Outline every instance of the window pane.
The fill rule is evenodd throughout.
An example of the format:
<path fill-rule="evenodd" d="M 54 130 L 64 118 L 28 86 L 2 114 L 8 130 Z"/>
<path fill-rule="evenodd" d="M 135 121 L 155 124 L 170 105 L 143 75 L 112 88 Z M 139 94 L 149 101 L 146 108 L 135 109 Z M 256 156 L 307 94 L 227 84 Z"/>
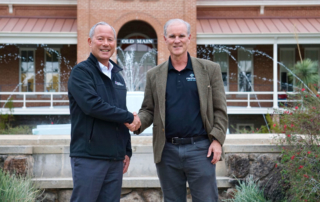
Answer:
<path fill-rule="evenodd" d="M 59 74 L 55 73 L 46 73 L 45 76 L 46 78 L 45 79 L 46 83 L 45 84 L 46 92 L 58 92 L 59 90 Z"/>
<path fill-rule="evenodd" d="M 242 92 L 246 92 L 251 91 L 252 80 L 251 76 L 251 72 L 240 72 L 239 75 L 239 91 Z"/>
<path fill-rule="evenodd" d="M 242 50 L 239 50 L 239 64 L 241 71 L 248 72 L 248 71 L 252 71 L 253 67 L 252 60 L 252 54 L 250 52 Z"/>
<path fill-rule="evenodd" d="M 250 91 L 253 89 L 251 88 L 252 82 L 252 78 L 253 64 L 253 60 L 252 62 L 253 57 L 251 53 L 240 49 L 239 52 L 238 57 L 239 55 L 238 61 L 239 67 L 240 69 L 238 70 L 239 78 L 239 91 L 241 92 L 245 92 Z"/>
<path fill-rule="evenodd" d="M 28 62 L 27 51 L 21 51 L 21 71 L 24 72 L 28 70 Z"/>
<path fill-rule="evenodd" d="M 227 53 L 223 52 L 215 52 L 214 57 L 214 62 L 216 62 L 220 65 L 221 69 L 221 72 L 227 72 L 228 70 L 228 57 Z"/>
<path fill-rule="evenodd" d="M 293 49 L 290 49 L 286 50 L 280 50 L 280 62 L 286 67 L 280 66 L 280 72 L 281 86 L 280 90 L 284 89 L 287 91 L 292 92 L 293 90 L 293 78 L 289 75 L 288 71 L 289 72 L 286 68 L 292 69 L 294 67 L 295 61 L 295 50 Z"/>
<path fill-rule="evenodd" d="M 317 50 L 306 50 L 305 53 L 305 55 L 306 53 L 305 58 L 307 58 L 313 61 L 314 62 L 319 61 L 319 51 Z"/>
<path fill-rule="evenodd" d="M 21 73 L 21 92 L 33 92 L 34 90 L 34 77 L 35 77 L 34 73 Z"/>

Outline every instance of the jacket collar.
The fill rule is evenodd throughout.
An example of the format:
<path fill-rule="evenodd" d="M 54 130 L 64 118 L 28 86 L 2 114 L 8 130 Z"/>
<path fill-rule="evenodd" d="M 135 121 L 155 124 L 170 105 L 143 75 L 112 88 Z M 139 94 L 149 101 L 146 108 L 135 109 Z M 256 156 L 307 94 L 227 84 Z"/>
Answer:
<path fill-rule="evenodd" d="M 99 63 L 96 57 L 91 53 L 90 52 L 90 57 L 89 55 L 88 59 L 98 70 L 98 71 L 102 73 L 101 69 L 100 68 Z M 123 70 L 121 67 L 120 67 L 114 62 L 110 59 L 109 58 L 109 62 L 112 63 L 113 66 L 112 73 L 116 73 Z"/>

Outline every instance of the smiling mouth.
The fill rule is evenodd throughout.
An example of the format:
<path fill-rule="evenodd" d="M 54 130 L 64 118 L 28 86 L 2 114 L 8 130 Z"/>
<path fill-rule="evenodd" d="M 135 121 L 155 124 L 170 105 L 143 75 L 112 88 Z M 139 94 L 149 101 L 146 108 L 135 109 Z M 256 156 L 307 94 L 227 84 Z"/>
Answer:
<path fill-rule="evenodd" d="M 112 50 L 101 50 L 101 52 L 110 52 Z"/>

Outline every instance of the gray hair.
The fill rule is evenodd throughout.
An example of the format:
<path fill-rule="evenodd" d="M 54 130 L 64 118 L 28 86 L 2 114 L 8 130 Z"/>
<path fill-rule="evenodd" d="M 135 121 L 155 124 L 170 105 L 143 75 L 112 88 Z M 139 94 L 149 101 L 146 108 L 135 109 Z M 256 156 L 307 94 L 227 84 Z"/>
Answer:
<path fill-rule="evenodd" d="M 103 22 L 99 22 L 94 25 L 90 30 L 89 33 L 89 37 L 92 39 L 93 36 L 95 31 L 95 28 L 100 25 L 105 25 L 111 27 L 111 30 L 112 28 L 114 35 L 115 40 L 116 38 L 116 34 L 115 30 L 112 26 L 107 23 L 102 21 Z"/>
<path fill-rule="evenodd" d="M 185 24 L 187 28 L 187 32 L 188 36 L 190 35 L 190 31 L 191 27 L 189 23 L 181 19 L 172 19 L 168 21 L 167 21 L 165 25 L 164 26 L 164 36 L 168 35 L 167 34 L 167 30 L 168 26 L 172 24 L 172 23 L 179 22 Z"/>

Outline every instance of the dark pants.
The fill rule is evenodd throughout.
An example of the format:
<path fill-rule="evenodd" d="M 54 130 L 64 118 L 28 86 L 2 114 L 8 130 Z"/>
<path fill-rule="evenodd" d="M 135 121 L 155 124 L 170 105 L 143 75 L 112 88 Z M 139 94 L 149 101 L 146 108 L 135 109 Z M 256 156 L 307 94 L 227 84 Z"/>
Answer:
<path fill-rule="evenodd" d="M 71 202 L 115 202 L 120 201 L 121 190 L 123 173 L 123 161 L 114 161 L 94 159 L 73 157 L 72 156 L 71 160 L 73 183 L 73 191 L 71 199 Z"/>
<path fill-rule="evenodd" d="M 180 145 L 176 145 L 166 142 L 163 152 L 161 162 L 156 164 L 157 171 L 164 197 L 165 202 L 186 202 L 186 181 L 188 182 L 192 197 L 193 202 L 218 202 L 218 191 L 216 182 L 215 165 L 211 164 L 212 156 L 207 159 L 207 154 L 210 144 L 209 140 L 203 140 L 192 144 Z"/>

